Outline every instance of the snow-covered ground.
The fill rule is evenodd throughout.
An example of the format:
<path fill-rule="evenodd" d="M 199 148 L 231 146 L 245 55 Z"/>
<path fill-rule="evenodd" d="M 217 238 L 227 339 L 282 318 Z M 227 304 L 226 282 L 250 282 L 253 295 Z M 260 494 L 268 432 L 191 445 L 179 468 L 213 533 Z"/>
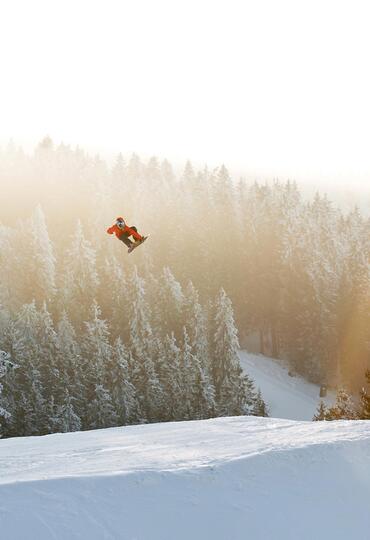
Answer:
<path fill-rule="evenodd" d="M 5 540 L 199 540 L 298 540 L 338 540 L 345 539 L 368 540 L 370 527 L 370 421 L 306 422 L 248 417 L 237 417 L 200 421 L 145 425 L 85 432 L 4 440 L 0 440 L 0 539 Z"/>
<path fill-rule="evenodd" d="M 319 392 L 320 388 L 319 386 L 308 382 L 298 376 L 292 377 L 288 375 L 288 367 L 282 362 L 260 355 L 251 354 L 245 351 L 240 351 L 240 356 L 241 364 L 246 373 L 250 375 L 258 387 L 261 389 L 262 395 L 269 408 L 269 416 L 277 418 L 283 418 L 295 420 L 312 420 L 320 401 Z M 335 401 L 335 392 L 331 390 L 323 401 L 328 405 L 332 405 Z"/>

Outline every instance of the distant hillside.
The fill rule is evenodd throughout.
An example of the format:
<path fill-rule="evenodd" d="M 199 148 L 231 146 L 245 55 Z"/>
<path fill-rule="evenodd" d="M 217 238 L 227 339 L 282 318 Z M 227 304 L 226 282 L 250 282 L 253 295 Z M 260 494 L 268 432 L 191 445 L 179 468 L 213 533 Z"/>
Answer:
<path fill-rule="evenodd" d="M 245 351 L 240 351 L 240 358 L 241 364 L 247 374 L 251 376 L 255 383 L 261 390 L 264 400 L 269 408 L 269 417 L 290 419 L 295 420 L 312 420 L 320 400 L 319 394 L 320 386 L 308 382 L 298 376 L 291 377 L 288 373 L 289 369 L 280 361 L 260 355 L 251 354 Z M 332 404 L 335 400 L 335 392 L 331 391 L 324 400 L 326 404 Z"/>

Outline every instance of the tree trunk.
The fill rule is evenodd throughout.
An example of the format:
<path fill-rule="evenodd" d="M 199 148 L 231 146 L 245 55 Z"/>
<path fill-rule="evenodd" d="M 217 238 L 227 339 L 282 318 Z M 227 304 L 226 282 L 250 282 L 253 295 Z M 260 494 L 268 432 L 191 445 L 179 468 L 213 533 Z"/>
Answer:
<path fill-rule="evenodd" d="M 264 345 L 264 333 L 262 328 L 259 329 L 260 345 L 260 354 L 264 354 L 265 350 Z"/>
<path fill-rule="evenodd" d="M 270 330 L 271 332 L 272 352 L 272 357 L 277 358 L 279 357 L 279 345 L 278 334 L 276 329 L 275 326 L 272 326 Z"/>

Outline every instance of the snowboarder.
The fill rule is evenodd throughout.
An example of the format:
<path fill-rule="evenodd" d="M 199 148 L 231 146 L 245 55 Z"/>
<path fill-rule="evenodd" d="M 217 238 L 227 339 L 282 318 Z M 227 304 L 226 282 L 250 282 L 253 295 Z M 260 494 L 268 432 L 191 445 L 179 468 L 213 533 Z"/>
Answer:
<path fill-rule="evenodd" d="M 139 234 L 136 227 L 134 226 L 129 227 L 125 221 L 122 217 L 118 217 L 114 225 L 107 229 L 107 234 L 115 234 L 119 240 L 120 240 L 129 248 L 128 250 L 129 254 L 134 248 L 140 244 L 147 238 Z M 130 238 L 131 235 L 135 240 L 134 243 Z"/>

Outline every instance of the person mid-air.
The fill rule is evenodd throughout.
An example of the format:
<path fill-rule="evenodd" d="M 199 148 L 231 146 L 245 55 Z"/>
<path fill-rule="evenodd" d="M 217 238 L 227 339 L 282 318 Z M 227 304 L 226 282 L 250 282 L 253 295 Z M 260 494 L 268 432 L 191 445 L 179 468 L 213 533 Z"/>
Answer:
<path fill-rule="evenodd" d="M 129 227 L 125 221 L 122 217 L 118 217 L 113 225 L 107 229 L 107 234 L 115 234 L 117 238 L 123 242 L 128 248 L 128 254 L 139 245 L 146 240 L 147 236 L 143 236 L 139 234 L 136 227 L 134 226 Z M 130 240 L 131 235 L 135 241 Z"/>

